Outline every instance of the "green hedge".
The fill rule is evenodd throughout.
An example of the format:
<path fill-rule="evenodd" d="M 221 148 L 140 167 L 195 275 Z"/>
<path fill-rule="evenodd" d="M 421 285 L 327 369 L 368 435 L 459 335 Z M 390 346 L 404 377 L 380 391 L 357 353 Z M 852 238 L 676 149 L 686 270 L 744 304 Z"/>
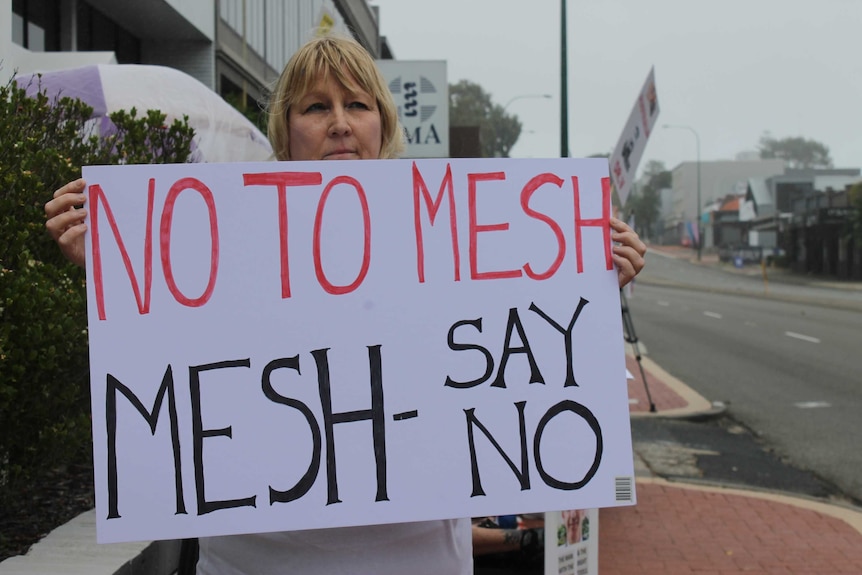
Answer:
<path fill-rule="evenodd" d="M 132 163 L 181 163 L 189 160 L 194 133 L 186 118 L 167 127 L 164 114 L 152 110 L 139 118 L 135 109 L 110 115 L 118 131 L 108 138 L 98 138 L 87 123 L 93 109 L 80 101 L 67 98 L 50 99 L 40 88 L 35 96 L 30 96 L 12 80 L 0 89 L 0 249 L 0 503 L 37 474 L 91 454 L 85 279 L 84 271 L 67 262 L 45 230 L 44 205 L 59 186 L 80 176 L 81 165 Z"/>

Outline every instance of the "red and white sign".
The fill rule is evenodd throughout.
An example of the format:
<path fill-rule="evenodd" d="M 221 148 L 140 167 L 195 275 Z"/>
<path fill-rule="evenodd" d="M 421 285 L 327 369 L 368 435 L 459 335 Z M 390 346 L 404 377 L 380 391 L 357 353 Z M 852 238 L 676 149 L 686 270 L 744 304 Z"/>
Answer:
<path fill-rule="evenodd" d="M 659 105 L 654 76 L 654 69 L 651 70 L 640 92 L 623 131 L 609 162 L 612 180 L 618 194 L 621 205 L 625 205 L 635 178 L 637 168 L 649 137 L 652 132 L 659 113 Z"/>
<path fill-rule="evenodd" d="M 111 542 L 386 523 L 632 504 L 634 496 L 619 497 L 618 479 L 634 477 L 617 275 L 610 256 L 610 185 L 604 159 L 486 160 L 247 163 L 85 167 L 88 192 L 87 274 L 98 540 Z"/>

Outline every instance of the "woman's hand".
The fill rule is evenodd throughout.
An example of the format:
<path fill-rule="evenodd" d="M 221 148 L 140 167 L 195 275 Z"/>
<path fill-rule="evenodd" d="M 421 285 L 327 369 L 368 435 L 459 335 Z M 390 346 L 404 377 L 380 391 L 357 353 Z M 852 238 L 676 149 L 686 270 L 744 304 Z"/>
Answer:
<path fill-rule="evenodd" d="M 54 192 L 53 199 L 45 204 L 45 213 L 47 218 L 46 229 L 58 245 L 62 253 L 75 264 L 83 267 L 85 263 L 84 234 L 87 228 L 84 220 L 87 210 L 79 209 L 87 199 L 83 192 L 86 186 L 84 179 L 78 179 L 63 186 Z"/>
<path fill-rule="evenodd" d="M 643 268 L 645 264 L 644 256 L 647 248 L 636 233 L 624 222 L 615 218 L 611 218 L 610 223 L 612 230 L 612 240 L 617 244 L 613 246 L 613 259 L 617 267 L 620 289 L 630 282 Z"/>

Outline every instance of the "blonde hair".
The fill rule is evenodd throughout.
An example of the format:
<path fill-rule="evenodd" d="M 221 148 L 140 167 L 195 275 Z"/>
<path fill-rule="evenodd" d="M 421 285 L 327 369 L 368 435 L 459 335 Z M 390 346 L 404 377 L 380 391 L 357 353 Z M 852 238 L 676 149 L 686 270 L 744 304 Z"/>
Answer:
<path fill-rule="evenodd" d="M 332 74 L 339 83 L 348 88 L 358 87 L 373 97 L 380 113 L 382 137 L 380 159 L 397 158 L 404 150 L 404 138 L 402 129 L 399 123 L 395 103 L 383 77 L 371 56 L 361 45 L 351 38 L 334 36 L 324 36 L 312 39 L 301 47 L 290 59 L 283 71 L 270 98 L 268 109 L 268 136 L 277 160 L 290 160 L 288 114 L 290 107 L 298 102 L 320 81 L 325 80 Z"/>

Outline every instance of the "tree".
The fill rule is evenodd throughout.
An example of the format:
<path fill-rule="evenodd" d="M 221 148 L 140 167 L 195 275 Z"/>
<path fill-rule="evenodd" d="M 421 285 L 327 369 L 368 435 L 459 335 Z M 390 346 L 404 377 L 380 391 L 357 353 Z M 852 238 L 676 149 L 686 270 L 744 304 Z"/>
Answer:
<path fill-rule="evenodd" d="M 793 169 L 818 168 L 832 168 L 832 160 L 827 146 L 814 140 L 810 140 L 800 137 L 791 137 L 780 139 L 774 138 L 768 131 L 761 136 L 758 148 L 762 159 L 784 159 L 787 163 L 787 167 Z"/>
<path fill-rule="evenodd" d="M 91 451 L 90 437 L 86 301 L 83 271 L 65 260 L 45 230 L 44 204 L 59 186 L 79 176 L 82 165 L 185 162 L 190 155 L 193 131 L 184 119 L 165 126 L 165 115 L 152 109 L 139 118 L 135 109 L 110 114 L 115 132 L 103 138 L 90 134 L 92 109 L 78 99 L 62 98 L 52 101 L 41 91 L 31 97 L 12 80 L 0 89 L 0 189 L 0 506 L 33 476 L 76 460 L 84 460 Z"/>
<path fill-rule="evenodd" d="M 242 92 L 228 92 L 223 95 L 223 99 L 234 108 L 238 111 L 256 127 L 266 134 L 268 117 L 267 112 L 259 103 L 251 99 L 251 103 L 249 103 L 249 97 L 243 96 Z"/>
<path fill-rule="evenodd" d="M 646 182 L 643 186 L 639 186 L 631 193 L 626 204 L 626 212 L 634 215 L 636 228 L 643 236 L 649 238 L 655 232 L 654 228 L 660 217 L 661 201 L 661 190 L 671 187 L 671 173 L 665 167 L 663 162 L 652 160 L 645 165 L 643 177 Z"/>
<path fill-rule="evenodd" d="M 515 115 L 508 115 L 502 106 L 492 102 L 490 94 L 486 93 L 480 85 L 462 79 L 456 84 L 450 84 L 449 89 L 450 111 L 449 109 L 450 126 L 479 126 L 482 157 L 507 157 L 520 136 L 522 125 Z"/>

